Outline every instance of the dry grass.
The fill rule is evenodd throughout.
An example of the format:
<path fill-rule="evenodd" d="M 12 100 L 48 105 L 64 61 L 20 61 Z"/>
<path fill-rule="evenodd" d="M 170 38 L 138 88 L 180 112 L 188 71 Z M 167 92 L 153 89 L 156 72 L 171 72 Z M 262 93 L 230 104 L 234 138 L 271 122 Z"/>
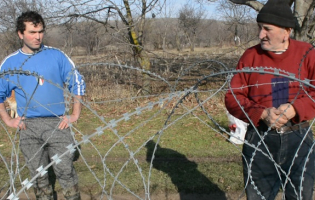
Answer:
<path fill-rule="evenodd" d="M 155 95 L 172 91 L 181 90 L 195 86 L 200 79 L 211 74 L 211 73 L 220 71 L 225 67 L 235 67 L 238 56 L 238 53 L 234 50 L 230 48 L 196 48 L 195 52 L 184 51 L 179 53 L 171 51 L 166 53 L 165 51 L 156 51 L 151 53 L 152 59 L 151 68 L 151 72 L 163 77 L 169 84 L 155 77 L 151 77 L 152 94 Z M 100 55 L 84 60 L 85 62 L 90 61 L 85 67 L 79 67 L 80 73 L 84 75 L 87 85 L 87 100 L 94 102 L 128 98 L 142 95 L 142 79 L 143 75 L 139 71 L 117 66 L 118 63 L 129 66 L 138 67 L 133 62 L 126 60 L 122 61 L 118 54 L 115 59 L 110 60 L 115 64 L 115 66 L 106 64 L 111 62 L 108 60 L 103 60 L 105 57 Z M 214 85 L 222 84 L 225 78 L 226 77 L 211 77 L 211 79 L 207 79 L 200 83 L 198 88 L 208 89 Z M 221 66 L 217 63 L 206 61 L 211 59 L 222 62 L 225 66 Z M 226 57 L 229 50 L 233 55 L 231 58 Z M 224 54 L 226 56 L 219 58 L 215 57 L 220 53 Z M 76 57 L 77 61 L 83 62 L 83 58 L 81 57 Z M 97 65 L 93 63 L 99 63 Z"/>

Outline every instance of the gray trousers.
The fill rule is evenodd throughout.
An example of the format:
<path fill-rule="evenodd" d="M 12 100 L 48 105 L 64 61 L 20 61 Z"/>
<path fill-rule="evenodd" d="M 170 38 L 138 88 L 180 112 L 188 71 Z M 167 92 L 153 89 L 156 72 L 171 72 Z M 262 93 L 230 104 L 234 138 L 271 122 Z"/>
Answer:
<path fill-rule="evenodd" d="M 60 119 L 56 117 L 52 117 L 48 118 L 35 118 L 25 119 L 26 130 L 20 130 L 20 148 L 26 160 L 26 163 L 30 171 L 32 177 L 39 173 L 35 170 L 42 166 L 43 168 L 49 164 L 52 157 L 57 154 L 60 156 L 69 149 L 65 148 L 70 144 L 74 144 L 74 140 L 69 128 L 64 130 L 58 129 L 58 125 L 60 121 Z M 53 164 L 53 168 L 60 185 L 64 189 L 72 187 L 78 184 L 78 178 L 75 170 L 73 164 L 73 160 L 74 154 L 67 153 L 61 157 L 61 161 L 57 164 Z M 48 186 L 49 182 L 48 173 L 43 176 L 39 176 L 33 184 L 33 188 L 43 188 Z"/>

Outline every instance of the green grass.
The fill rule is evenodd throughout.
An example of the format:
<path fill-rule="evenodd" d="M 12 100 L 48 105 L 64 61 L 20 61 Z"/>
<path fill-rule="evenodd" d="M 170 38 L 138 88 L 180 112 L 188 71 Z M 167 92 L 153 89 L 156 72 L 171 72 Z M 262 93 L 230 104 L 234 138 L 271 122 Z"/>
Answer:
<path fill-rule="evenodd" d="M 106 193 L 121 194 L 127 194 L 131 191 L 140 196 L 144 194 L 144 188 L 149 186 L 150 194 L 165 192 L 174 193 L 180 192 L 205 194 L 210 193 L 230 192 L 242 190 L 243 184 L 240 147 L 236 147 L 226 140 L 227 134 L 215 130 L 219 130 L 201 109 L 194 110 L 193 114 L 185 114 L 188 108 L 180 107 L 170 117 L 171 107 L 161 108 L 155 106 L 152 110 L 148 109 L 137 115 L 132 115 L 128 121 L 120 120 L 126 112 L 133 113 L 137 107 L 145 107 L 146 104 L 131 103 L 123 106 L 118 104 L 94 105 L 93 109 L 97 111 L 98 115 L 108 122 L 114 119 L 119 121 L 114 128 L 117 132 L 109 128 L 104 129 L 104 133 L 90 138 L 90 142 L 82 143 L 81 148 L 82 156 L 74 163 L 80 179 L 80 188 L 85 194 L 99 195 L 104 185 Z M 92 135 L 98 127 L 102 128 L 106 126 L 96 115 L 87 108 L 83 108 L 81 118 L 76 125 L 76 141 L 81 142 L 84 135 Z M 227 129 L 227 121 L 224 110 L 219 107 L 210 112 L 221 127 Z M 1 154 L 10 157 L 10 145 L 7 137 L 1 137 L 0 143 L 5 145 L 0 147 Z M 153 162 L 151 160 L 155 144 L 159 141 Z M 7 174 L 1 162 L 0 174 Z M 29 178 L 24 168 L 22 180 Z M 6 180 L 2 177 L 1 184 L 3 185 Z M 188 105 L 190 109 L 196 104 Z M 57 184 L 57 191 L 61 187 Z M 152 136 L 153 140 L 149 141 Z"/>
<path fill-rule="evenodd" d="M 175 193 L 179 191 L 189 193 L 208 193 L 238 191 L 243 188 L 240 146 L 236 147 L 227 141 L 225 137 L 226 133 L 217 132 L 214 130 L 219 130 L 206 116 L 200 109 L 195 111 L 195 115 L 189 114 L 183 117 L 185 113 L 185 109 L 179 107 L 166 123 L 170 113 L 170 109 L 161 109 L 156 107 L 151 110 L 147 110 L 138 115 L 132 116 L 129 121 L 121 121 L 115 128 L 125 144 L 121 142 L 114 144 L 118 141 L 118 137 L 114 134 L 112 130 L 106 130 L 104 134 L 99 136 L 94 137 L 91 141 L 97 146 L 97 151 L 88 144 L 82 145 L 83 158 L 90 162 L 89 166 L 92 166 L 94 170 L 98 172 L 102 184 L 106 183 L 106 191 L 110 191 L 113 183 L 113 177 L 120 173 L 118 178 L 124 186 L 120 186 L 117 182 L 114 186 L 113 192 L 118 193 L 128 193 L 127 188 L 136 193 L 142 193 L 146 184 L 150 183 L 150 191 L 154 193 L 166 191 Z M 83 164 L 82 158 L 76 164 L 80 175 L 80 179 L 89 180 L 79 184 L 85 188 L 93 183 L 94 185 L 89 192 L 96 193 L 100 191 L 100 186 L 95 185 L 95 179 Z M 93 124 L 94 128 L 105 124 L 96 122 L 95 118 L 90 118 L 90 122 L 78 123 L 79 129 L 86 134 L 95 130 L 88 130 L 89 124 Z M 215 119 L 218 124 L 227 130 L 227 121 L 224 110 L 215 115 Z M 159 141 L 151 171 L 150 170 L 151 159 L 154 147 L 157 141 Z M 128 150 L 132 151 L 141 169 L 141 174 L 133 160 L 130 160 L 130 156 Z M 120 110 L 118 109 L 114 116 L 116 120 L 121 119 Z M 107 110 L 111 110 L 111 106 L 104 106 L 102 113 L 108 113 Z M 104 119 L 108 122 L 114 117 L 109 115 Z M 105 158 L 104 166 L 100 161 Z M 155 135 L 153 141 L 147 141 Z M 107 171 L 105 178 L 103 171 Z M 165 125 L 168 126 L 164 131 Z M 124 147 L 127 143 L 128 148 Z M 109 170 L 112 175 L 108 174 Z M 110 152 L 108 150 L 112 148 Z"/>

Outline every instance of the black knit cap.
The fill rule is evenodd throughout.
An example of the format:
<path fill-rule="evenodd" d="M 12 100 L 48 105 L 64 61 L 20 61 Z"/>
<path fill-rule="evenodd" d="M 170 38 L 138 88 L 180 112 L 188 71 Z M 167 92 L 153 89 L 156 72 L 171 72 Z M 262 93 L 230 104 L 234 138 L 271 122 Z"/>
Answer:
<path fill-rule="evenodd" d="M 295 18 L 289 5 L 289 1 L 287 0 L 269 0 L 263 7 L 259 12 L 257 16 L 257 22 L 267 23 L 270 24 L 282 27 L 289 28 L 294 28 L 295 26 Z"/>

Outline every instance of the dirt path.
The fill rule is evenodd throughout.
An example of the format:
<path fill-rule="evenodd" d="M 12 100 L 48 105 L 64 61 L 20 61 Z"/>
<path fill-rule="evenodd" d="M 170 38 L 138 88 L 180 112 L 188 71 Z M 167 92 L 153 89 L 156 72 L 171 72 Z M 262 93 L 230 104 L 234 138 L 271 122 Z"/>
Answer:
<path fill-rule="evenodd" d="M 213 194 L 178 194 L 180 193 L 173 194 L 169 194 L 161 193 L 159 194 L 155 194 L 150 196 L 150 200 L 237 200 L 235 199 L 245 200 L 245 198 L 239 198 L 240 193 L 226 194 L 225 196 Z M 111 200 L 139 200 L 139 198 L 137 198 L 131 195 L 113 195 Z M 35 200 L 35 198 L 34 194 L 30 191 L 27 197 L 26 193 L 19 196 L 19 200 Z M 84 200 L 95 200 L 100 199 L 100 197 L 94 196 L 87 194 L 81 192 L 81 199 Z M 58 194 L 58 200 L 64 200 L 62 194 Z M 6 198 L 2 196 L 5 194 L 0 193 L 0 196 L 2 200 L 6 199 Z M 101 199 L 105 200 L 110 199 L 106 197 L 106 196 Z M 145 199 L 145 196 L 140 198 Z M 149 200 L 148 198 L 145 200 Z"/>
<path fill-rule="evenodd" d="M 243 194 L 241 198 L 241 192 L 235 192 L 233 193 L 226 193 L 225 196 L 213 194 L 184 194 L 184 195 L 176 193 L 177 194 L 166 194 L 164 193 L 152 195 L 151 194 L 150 199 L 147 198 L 146 200 L 246 200 L 246 198 Z M 99 196 L 93 196 L 81 192 L 81 199 L 84 200 L 110 200 L 106 196 L 101 199 L 100 198 Z M 131 195 L 113 195 L 111 199 L 114 200 L 139 200 L 139 198 L 137 198 Z M 29 195 L 28 193 L 28 197 L 24 194 L 23 194 L 19 196 L 19 200 L 35 200 L 35 196 L 31 191 Z M 58 194 L 57 200 L 64 200 L 62 194 Z M 0 199 L 1 199 L 5 200 L 6 198 L 2 196 L 5 194 L 1 193 L 0 194 Z M 281 193 L 279 193 L 276 199 L 277 200 L 281 200 Z M 140 197 L 144 200 L 146 198 L 144 197 Z M 315 193 L 314 196 L 315 198 Z"/>

